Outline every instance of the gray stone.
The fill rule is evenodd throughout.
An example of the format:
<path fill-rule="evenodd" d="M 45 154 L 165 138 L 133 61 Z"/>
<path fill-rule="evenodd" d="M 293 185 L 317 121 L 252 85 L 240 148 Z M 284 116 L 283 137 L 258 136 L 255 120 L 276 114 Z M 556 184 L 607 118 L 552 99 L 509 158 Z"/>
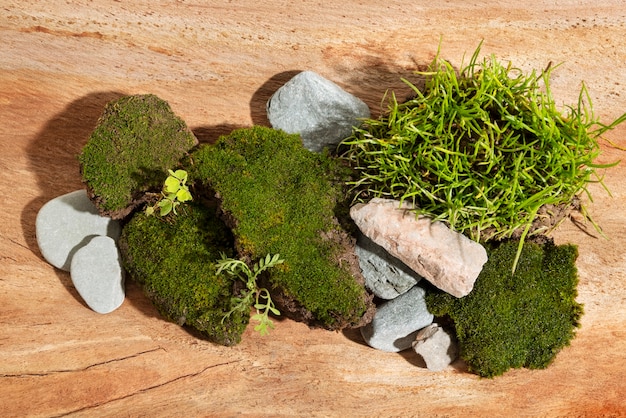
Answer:
<path fill-rule="evenodd" d="M 305 148 L 318 153 L 328 146 L 335 146 L 351 135 L 353 126 L 358 126 L 361 118 L 370 118 L 370 111 L 367 105 L 361 100 L 344 90 L 336 84 L 311 71 L 304 71 L 295 76 L 276 91 L 267 104 L 267 116 L 272 127 L 293 134 L 297 133 L 301 135 Z"/>
<path fill-rule="evenodd" d="M 419 330 L 432 323 L 434 317 L 428 310 L 424 299 L 425 291 L 418 284 L 405 293 L 392 300 L 384 302 L 378 307 L 373 319 L 370 323 L 361 328 L 361 334 L 367 344 L 376 349 L 391 352 L 398 352 L 410 348 Z"/>
<path fill-rule="evenodd" d="M 470 293 L 473 288 L 474 283 L 487 259 L 487 253 L 483 246 L 456 232 L 451 230 L 443 223 L 424 216 L 417 217 L 411 205 L 405 202 L 402 206 L 395 200 L 375 198 L 368 203 L 354 205 L 349 213 L 361 232 L 394 256 L 399 259 L 421 276 L 440 289 L 456 297 L 463 297 Z"/>
<path fill-rule="evenodd" d="M 375 243 L 364 235 L 359 234 L 356 247 L 355 252 L 359 260 L 359 265 L 365 280 L 366 287 L 376 296 L 382 299 L 392 299 L 404 293 L 410 289 L 421 280 L 420 276 L 407 266 L 403 262 L 392 256 L 383 248 Z"/>
<path fill-rule="evenodd" d="M 124 284 L 125 280 L 124 270 L 121 266 L 119 252 L 115 240 L 106 236 L 95 236 L 88 243 L 76 251 L 72 259 L 70 273 L 73 284 L 87 305 L 96 312 L 106 314 L 115 310 L 123 303 L 125 296 Z"/>
<path fill-rule="evenodd" d="M 36 218 L 36 237 L 39 248 L 45 260 L 54 266 L 65 271 L 69 271 L 72 257 L 75 252 L 89 241 L 93 236 L 106 235 L 117 241 L 121 232 L 120 223 L 109 218 L 100 216 L 95 206 L 89 199 L 85 190 L 78 190 L 53 199 L 46 203 L 40 210 Z"/>
<path fill-rule="evenodd" d="M 440 371 L 444 369 L 458 357 L 459 349 L 457 338 L 453 333 L 445 329 L 436 323 L 434 323 L 417 332 L 416 339 L 412 344 L 413 349 L 424 361 L 428 369 L 432 371 Z"/>

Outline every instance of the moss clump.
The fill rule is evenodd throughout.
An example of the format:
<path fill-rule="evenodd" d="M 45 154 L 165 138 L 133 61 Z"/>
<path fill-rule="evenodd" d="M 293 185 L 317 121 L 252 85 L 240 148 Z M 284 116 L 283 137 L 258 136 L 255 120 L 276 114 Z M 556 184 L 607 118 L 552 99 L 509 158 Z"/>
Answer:
<path fill-rule="evenodd" d="M 502 374 L 510 368 L 526 367 L 534 369 L 547 367 L 561 348 L 569 344 L 582 314 L 582 305 L 576 302 L 578 277 L 575 263 L 578 248 L 572 245 L 555 246 L 552 242 L 541 245 L 528 242 L 524 244 L 515 275 L 511 275 L 511 267 L 517 251 L 518 243 L 511 241 L 489 250 L 489 258 L 477 280 L 474 289 L 468 296 L 458 299 L 436 290 L 427 293 L 426 300 L 429 311 L 437 316 L 449 316 L 454 322 L 461 349 L 461 356 L 467 363 L 470 370 L 484 377 L 491 377 Z"/>
<path fill-rule="evenodd" d="M 215 215 L 215 210 L 191 203 L 178 211 L 178 215 L 164 220 L 154 216 L 146 216 L 143 212 L 136 213 L 128 224 L 124 227 L 120 241 L 120 247 L 124 267 L 142 286 L 146 294 L 165 317 L 181 325 L 186 324 L 198 330 L 210 340 L 228 346 L 238 343 L 249 320 L 249 313 L 235 312 L 222 322 L 224 315 L 232 308 L 233 282 L 222 275 L 216 276 L 215 262 L 220 258 L 220 252 L 232 255 L 232 237 L 229 230 Z"/>
<path fill-rule="evenodd" d="M 153 95 L 135 95 L 121 98 L 108 104 L 96 127 L 79 157 L 82 177 L 88 188 L 92 199 L 102 214 L 118 219 L 125 217 L 140 203 L 145 192 L 152 189 L 159 189 L 167 175 L 167 170 L 175 167 L 188 150 L 197 144 L 197 139 L 182 120 L 173 113 L 168 103 Z"/>
<path fill-rule="evenodd" d="M 340 260 L 353 252 L 347 243 L 349 239 L 334 216 L 345 195 L 340 177 L 344 179 L 345 171 L 338 161 L 325 154 L 312 153 L 303 147 L 299 136 L 261 127 L 233 131 L 230 135 L 220 138 L 215 145 L 202 146 L 191 155 L 188 171 L 191 180 L 215 192 L 220 197 L 222 210 L 227 214 L 235 236 L 237 249 L 241 257 L 256 260 L 269 254 L 279 254 L 286 262 L 273 270 L 269 280 L 273 298 L 282 312 L 299 320 L 304 320 L 331 329 L 338 329 L 348 326 L 357 326 L 372 306 L 370 298 L 356 275 L 361 279 L 359 269 L 350 271 L 347 263 Z"/>

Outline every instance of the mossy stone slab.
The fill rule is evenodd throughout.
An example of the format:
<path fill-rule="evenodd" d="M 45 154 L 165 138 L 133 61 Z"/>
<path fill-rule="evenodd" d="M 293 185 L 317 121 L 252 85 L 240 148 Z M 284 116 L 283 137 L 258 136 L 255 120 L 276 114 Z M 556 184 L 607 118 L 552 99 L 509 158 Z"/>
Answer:
<path fill-rule="evenodd" d="M 208 339 L 220 344 L 230 346 L 238 343 L 249 320 L 249 313 L 235 312 L 225 319 L 225 315 L 231 308 L 234 282 L 223 275 L 216 275 L 215 264 L 222 252 L 232 256 L 232 238 L 228 229 L 215 215 L 215 210 L 193 203 L 179 208 L 177 215 L 164 218 L 149 216 L 142 212 L 136 213 L 122 231 L 120 249 L 124 266 L 132 278 L 141 284 L 144 291 L 163 316 L 180 325 L 187 325 L 195 329 Z"/>
<path fill-rule="evenodd" d="M 82 177 L 87 186 L 90 196 L 102 214 L 115 219 L 122 219 L 131 213 L 134 209 L 145 201 L 145 192 L 150 190 L 159 191 L 167 175 L 167 170 L 175 168 L 180 160 L 198 141 L 184 121 L 174 114 L 167 102 L 153 94 L 127 96 L 107 104 L 103 114 L 79 157 Z"/>
<path fill-rule="evenodd" d="M 279 255 L 286 261 L 270 273 L 268 286 L 277 305 L 284 314 L 298 320 L 332 329 L 364 325 L 373 310 L 372 297 L 366 292 L 354 250 L 354 242 L 338 221 L 345 196 L 344 183 L 346 173 L 338 161 L 327 154 L 314 153 L 304 149 L 299 136 L 263 127 L 257 126 L 249 129 L 241 129 L 221 138 L 213 145 L 200 146 L 191 156 L 188 169 L 191 180 L 220 196 L 222 208 L 233 230 L 239 255 L 254 262 L 270 253 Z"/>

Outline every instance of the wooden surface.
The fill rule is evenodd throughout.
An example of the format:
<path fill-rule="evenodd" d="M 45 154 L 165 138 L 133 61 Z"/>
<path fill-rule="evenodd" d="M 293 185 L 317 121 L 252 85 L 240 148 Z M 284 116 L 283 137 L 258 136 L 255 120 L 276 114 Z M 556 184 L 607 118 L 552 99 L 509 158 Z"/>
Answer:
<path fill-rule="evenodd" d="M 153 93 L 168 101 L 203 141 L 243 125 L 266 124 L 264 102 L 283 83 L 300 70 L 314 70 L 365 100 L 378 114 L 383 93 L 389 87 L 407 93 L 398 78 L 431 61 L 441 40 L 442 56 L 456 65 L 484 39 L 483 51 L 528 70 L 563 62 L 552 78 L 557 103 L 574 104 L 583 79 L 590 90 L 597 114 L 608 121 L 626 111 L 626 5 L 621 0 L 541 1 L 332 1 L 154 1 L 78 0 L 74 1 L 0 0 L 0 186 L 0 416 L 408 416 L 431 417 L 501 416 L 593 417 L 626 415 L 626 348 L 625 163 L 606 172 L 606 183 L 613 193 L 612 199 L 596 184 L 590 188 L 595 198 L 590 210 L 609 238 L 590 237 L 568 221 L 554 234 L 557 242 L 579 244 L 580 299 L 586 310 L 577 337 L 546 371 L 513 370 L 491 381 L 467 373 L 460 361 L 439 374 L 420 368 L 411 351 L 399 354 L 378 352 L 365 346 L 356 331 L 337 333 L 314 329 L 285 319 L 267 339 L 247 330 L 240 345 L 230 348 L 213 345 L 160 318 L 135 284 L 128 282 L 126 302 L 116 312 L 103 316 L 90 311 L 78 297 L 67 273 L 56 270 L 43 261 L 36 245 L 34 223 L 38 209 L 48 200 L 81 187 L 76 156 L 89 135 L 106 102 L 123 94 Z M 625 154 L 603 142 L 602 163 L 625 158 Z M 626 144 L 626 125 L 605 136 L 623 148 Z"/>

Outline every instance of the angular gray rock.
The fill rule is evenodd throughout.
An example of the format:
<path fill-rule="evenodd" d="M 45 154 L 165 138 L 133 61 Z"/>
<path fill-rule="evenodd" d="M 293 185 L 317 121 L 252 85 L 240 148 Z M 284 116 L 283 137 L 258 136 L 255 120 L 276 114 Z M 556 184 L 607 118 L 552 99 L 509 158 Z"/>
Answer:
<path fill-rule="evenodd" d="M 356 245 L 355 252 L 359 260 L 359 265 L 365 280 L 366 287 L 377 297 L 388 300 L 396 297 L 404 293 L 410 289 L 421 280 L 420 276 L 407 266 L 403 262 L 392 256 L 383 248 L 375 243 L 370 239 L 360 233 Z"/>
<path fill-rule="evenodd" d="M 440 371 L 444 369 L 458 357 L 459 349 L 457 338 L 453 333 L 445 329 L 436 323 L 434 323 L 417 332 L 416 339 L 412 344 L 413 349 L 424 361 L 428 369 L 432 371 Z"/>
<path fill-rule="evenodd" d="M 370 111 L 367 105 L 361 100 L 344 90 L 336 84 L 311 71 L 304 71 L 295 76 L 276 91 L 267 103 L 267 118 L 274 129 L 279 129 L 292 134 L 299 133 L 306 148 L 314 152 L 319 152 L 328 146 L 335 146 L 351 135 L 353 126 L 357 126 L 361 123 L 359 118 L 370 118 Z"/>
<path fill-rule="evenodd" d="M 80 295 L 88 306 L 97 313 L 106 314 L 115 310 L 123 303 L 125 296 L 124 284 L 125 280 L 125 273 L 122 267 L 116 241 L 107 236 L 95 236 L 88 243 L 76 251 L 72 258 L 70 273 L 72 282 Z"/>
<path fill-rule="evenodd" d="M 72 257 L 75 252 L 89 241 L 93 236 L 106 235 L 118 241 L 121 231 L 120 223 L 109 218 L 100 216 L 95 206 L 89 199 L 85 190 L 79 190 L 60 196 L 46 203 L 39 211 L 36 218 L 36 237 L 39 248 L 45 260 L 54 266 L 65 271 L 69 271 Z"/>
<path fill-rule="evenodd" d="M 428 310 L 424 298 L 426 291 L 417 284 L 408 291 L 394 299 L 384 302 L 378 307 L 373 319 L 370 323 L 361 328 L 361 334 L 367 344 L 376 349 L 391 352 L 398 352 L 410 348 L 419 330 L 432 323 L 434 317 Z"/>
<path fill-rule="evenodd" d="M 366 204 L 355 204 L 350 211 L 350 215 L 362 233 L 381 246 L 393 256 L 399 259 L 421 276 L 440 289 L 457 297 L 462 297 L 470 293 L 473 288 L 474 283 L 487 259 L 487 253 L 483 246 L 456 232 L 451 230 L 441 222 L 433 222 L 430 218 L 422 216 L 416 217 L 411 205 L 406 202 L 401 206 L 397 200 L 375 198 Z"/>

